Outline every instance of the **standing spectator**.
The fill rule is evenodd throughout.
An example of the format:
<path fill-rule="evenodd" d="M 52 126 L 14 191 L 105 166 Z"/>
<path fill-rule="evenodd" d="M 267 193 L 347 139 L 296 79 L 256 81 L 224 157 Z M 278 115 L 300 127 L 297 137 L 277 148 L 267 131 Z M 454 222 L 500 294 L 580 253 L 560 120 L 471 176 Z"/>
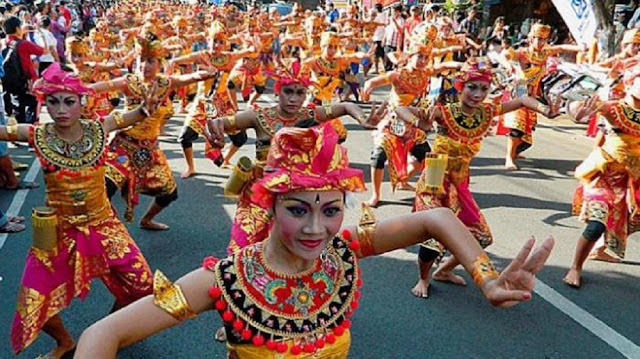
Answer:
<path fill-rule="evenodd" d="M 31 60 L 31 55 L 39 57 L 48 52 L 48 49 L 45 49 L 29 41 L 23 39 L 26 32 L 20 19 L 14 16 L 11 16 L 4 21 L 4 29 L 7 36 L 7 48 L 2 52 L 6 59 L 4 63 L 5 76 L 3 79 L 3 86 L 8 95 L 5 95 L 5 106 L 13 106 L 11 98 L 17 100 L 18 105 L 13 112 L 18 123 L 33 123 L 37 121 L 36 115 L 37 99 L 29 92 L 32 82 L 36 80 L 38 76 Z"/>
<path fill-rule="evenodd" d="M 409 47 L 410 37 L 413 30 L 418 24 L 422 22 L 422 18 L 420 10 L 416 5 L 411 10 L 411 16 L 405 21 L 404 30 L 404 40 L 405 48 Z"/>
<path fill-rule="evenodd" d="M 337 9 L 335 9 L 335 5 L 332 3 L 330 3 L 328 4 L 327 15 L 330 23 L 334 23 L 339 19 L 340 15 Z"/>
<path fill-rule="evenodd" d="M 372 10 L 372 14 L 371 18 L 375 23 L 382 24 L 375 28 L 372 39 L 374 43 L 375 48 L 375 52 L 374 61 L 375 72 L 379 74 L 379 62 L 382 61 L 384 68 L 385 60 L 385 54 L 383 44 L 385 33 L 385 27 L 388 23 L 386 15 L 383 12 L 383 8 L 381 3 L 377 3 L 374 10 Z"/>
<path fill-rule="evenodd" d="M 72 15 L 69 9 L 66 7 L 67 1 L 63 0 L 61 0 L 58 7 L 59 11 L 58 12 L 64 20 L 64 25 L 67 29 L 71 26 L 72 20 Z"/>
<path fill-rule="evenodd" d="M 403 6 L 399 4 L 393 8 L 393 15 L 389 23 L 385 28 L 384 51 L 386 56 L 385 61 L 385 70 L 390 71 L 394 65 L 390 60 L 388 56 L 389 53 L 393 53 L 402 49 L 402 40 L 404 21 L 401 15 L 402 14 Z"/>
<path fill-rule="evenodd" d="M 475 8 L 471 8 L 469 12 L 467 17 L 460 23 L 460 28 L 461 32 L 466 32 L 467 37 L 471 38 L 472 41 L 477 42 L 480 28 L 480 22 L 477 18 L 477 11 Z"/>
<path fill-rule="evenodd" d="M 59 59 L 57 51 L 57 41 L 53 34 L 52 34 L 50 30 L 51 24 L 51 20 L 48 16 L 44 16 L 41 21 L 41 26 L 39 30 L 35 34 L 35 43 L 39 45 L 40 47 L 48 49 L 48 52 L 43 55 L 38 59 L 39 63 L 39 74 L 43 73 L 45 69 L 55 62 L 59 62 Z"/>
<path fill-rule="evenodd" d="M 51 32 L 55 38 L 57 42 L 56 47 L 56 51 L 58 55 L 59 62 L 65 63 L 65 38 L 67 33 L 69 29 L 65 27 L 58 22 L 58 15 L 56 11 L 52 11 L 50 16 L 51 24 L 49 28 Z"/>

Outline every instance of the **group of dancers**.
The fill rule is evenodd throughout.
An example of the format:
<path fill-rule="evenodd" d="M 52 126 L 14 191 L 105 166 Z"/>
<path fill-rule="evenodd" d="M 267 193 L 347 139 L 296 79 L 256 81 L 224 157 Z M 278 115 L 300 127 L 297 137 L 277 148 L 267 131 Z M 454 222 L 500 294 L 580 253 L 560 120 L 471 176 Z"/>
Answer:
<path fill-rule="evenodd" d="M 533 250 L 534 240 L 528 240 L 513 261 L 500 274 L 484 251 L 493 241 L 491 231 L 469 189 L 470 161 L 479 153 L 482 140 L 495 129 L 509 136 L 505 169 L 517 170 L 516 157 L 532 143 L 538 113 L 552 119 L 559 114 L 560 101 L 540 93 L 547 59 L 561 51 L 581 51 L 577 46 L 548 46 L 549 25 L 533 24 L 527 47 L 503 51 L 503 64 L 516 63 L 527 85 L 527 95 L 508 100 L 487 98 L 493 85 L 493 64 L 488 58 L 470 57 L 464 62 L 445 61 L 447 53 L 464 51 L 467 45 L 452 33 L 446 17 L 435 17 L 415 27 L 408 41 L 408 48 L 392 57 L 397 68 L 366 81 L 361 96 L 367 101 L 373 88 L 391 84 L 389 103 L 373 104 L 368 115 L 355 103 L 335 101 L 337 91 L 346 91 L 345 73 L 373 55 L 370 36 L 379 23 L 359 19 L 351 7 L 344 18 L 332 27 L 322 13 L 303 12 L 296 6 L 286 18 L 275 12 L 240 13 L 232 6 L 206 7 L 159 2 L 119 2 L 86 38 L 72 37 L 67 42 L 69 65 L 53 64 L 31 88 L 54 121 L 46 124 L 0 126 L 0 140 L 30 142 L 45 174 L 46 209 L 34 210 L 34 241 L 25 264 L 10 338 L 15 352 L 23 351 L 43 331 L 53 337 L 57 345 L 47 356 L 56 359 L 74 350 L 76 358 L 112 358 L 121 348 L 211 309 L 219 312 L 230 357 L 259 358 L 281 356 L 346 357 L 349 352 L 351 316 L 359 304 L 362 283 L 359 259 L 420 243 L 418 281 L 411 293 L 427 298 L 430 279 L 466 284 L 452 269 L 462 264 L 491 305 L 507 307 L 530 299 L 536 275 L 554 247 L 552 237 Z M 574 198 L 574 209 L 588 225 L 579 239 L 573 263 L 564 280 L 569 286 L 580 287 L 583 264 L 588 257 L 618 262 L 624 255 L 626 239 L 634 230 L 640 158 L 640 69 L 633 64 L 640 42 L 640 33 L 634 30 L 624 35 L 622 58 L 599 65 L 624 74 L 623 85 L 612 99 L 591 98 L 568 106 L 570 114 L 579 121 L 601 121 L 597 146 L 575 172 L 581 182 Z M 195 173 L 193 143 L 200 135 L 206 138 L 205 155 L 221 166 L 230 165 L 236 185 L 237 204 L 226 258 L 205 258 L 202 267 L 173 282 L 159 271 L 153 272 L 111 205 L 110 198 L 120 190 L 128 203 L 123 219 L 131 222 L 139 193 L 155 197 L 139 224 L 147 230 L 169 230 L 154 218 L 178 198 L 177 183 L 157 140 L 174 111 L 174 100 L 187 116 L 179 138 L 187 164 L 184 179 Z M 353 192 L 365 190 L 362 171 L 350 167 L 343 141 L 349 141 L 341 116 L 349 116 L 373 132 L 371 173 L 373 196 L 363 206 L 358 225 L 344 225 L 342 216 Z M 111 314 L 86 329 L 77 346 L 58 315 L 76 297 L 85 298 L 95 277 L 101 279 L 116 299 Z M 386 164 L 394 188 L 416 191 L 413 213 L 379 221 L 374 216 Z M 256 163 L 245 168 L 232 165 L 232 155 L 245 144 L 249 127 L 256 133 Z M 434 190 L 425 157 L 447 155 L 444 182 Z M 430 101 L 429 81 L 443 75 L 458 95 Z M 272 79 L 277 105 L 262 108 L 255 103 Z M 125 96 L 125 112 L 116 111 L 110 99 Z M 451 253 L 431 275 L 432 267 L 447 249 Z M 237 89 L 249 106 L 239 112 Z M 408 182 L 422 171 L 414 189 Z M 430 145 L 426 136 L 434 130 L 435 138 Z M 225 136 L 232 142 L 223 154 Z M 594 250 L 600 236 L 606 245 Z M 112 73 L 127 68 L 127 75 Z"/>

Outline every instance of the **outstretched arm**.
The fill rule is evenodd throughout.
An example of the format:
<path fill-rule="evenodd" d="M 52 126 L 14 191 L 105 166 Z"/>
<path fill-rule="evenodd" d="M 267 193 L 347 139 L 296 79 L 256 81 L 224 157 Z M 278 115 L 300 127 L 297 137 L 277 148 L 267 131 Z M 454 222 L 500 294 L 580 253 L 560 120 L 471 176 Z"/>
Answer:
<path fill-rule="evenodd" d="M 556 117 L 559 113 L 559 109 L 562 99 L 559 95 L 556 99 L 550 106 L 545 105 L 534 98 L 530 96 L 526 96 L 518 98 L 509 101 L 502 104 L 502 114 L 508 113 L 516 110 L 522 107 L 525 107 L 541 114 L 548 118 L 552 118 Z"/>
<path fill-rule="evenodd" d="M 85 330 L 80 339 L 75 354 L 74 358 L 115 358 L 118 350 L 173 326 L 180 324 L 182 322 L 154 304 L 154 295 L 150 295 L 100 320 Z M 181 288 L 188 305 L 194 313 L 199 313 L 211 309 L 213 304 L 211 299 L 208 295 L 208 289 L 215 284 L 212 273 L 205 269 L 198 269 L 184 276 L 176 282 Z"/>
<path fill-rule="evenodd" d="M 542 268 L 554 245 L 554 240 L 549 238 L 531 254 L 534 242 L 533 238 L 527 241 L 520 252 L 507 268 L 499 275 L 495 270 L 491 271 L 492 265 L 485 253 L 471 233 L 449 208 L 439 208 L 430 210 L 418 212 L 381 221 L 377 225 L 371 235 L 371 245 L 375 255 L 406 247 L 420 243 L 428 238 L 435 238 L 454 254 L 468 272 L 473 276 L 475 281 L 491 304 L 497 306 L 510 306 L 530 299 L 535 280 L 535 274 Z M 353 234 L 358 232 L 356 227 L 347 228 Z"/>
<path fill-rule="evenodd" d="M 355 119 L 361 125 L 366 128 L 374 128 L 383 119 L 387 112 L 387 105 L 384 101 L 379 107 L 372 103 L 371 111 L 368 117 L 367 117 L 359 106 L 353 103 L 347 102 L 343 102 L 320 107 L 316 107 L 315 111 L 317 120 L 321 122 L 328 121 L 343 116 L 348 115 Z"/>
<path fill-rule="evenodd" d="M 0 125 L 0 141 L 16 141 L 25 142 L 29 140 L 29 132 L 32 125 L 22 124 L 17 124 L 15 125 Z"/>
<path fill-rule="evenodd" d="M 210 143 L 215 147 L 224 147 L 224 134 L 250 128 L 257 128 L 256 123 L 257 117 L 255 112 L 250 110 L 245 111 L 239 112 L 234 115 L 217 118 L 208 120 L 205 129 L 205 136 Z"/>

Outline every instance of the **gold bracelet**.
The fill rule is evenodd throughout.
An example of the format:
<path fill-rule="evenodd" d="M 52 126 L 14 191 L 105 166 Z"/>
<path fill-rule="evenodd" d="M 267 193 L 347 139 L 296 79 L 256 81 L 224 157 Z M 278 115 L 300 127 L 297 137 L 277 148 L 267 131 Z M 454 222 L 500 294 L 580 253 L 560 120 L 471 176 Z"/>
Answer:
<path fill-rule="evenodd" d="M 327 119 L 331 119 L 333 115 L 332 109 L 332 105 L 331 104 L 327 104 L 322 106 L 325 111 L 325 115 Z"/>
<path fill-rule="evenodd" d="M 196 317 L 196 315 L 190 307 L 179 285 L 172 283 L 161 271 L 156 270 L 154 277 L 153 284 L 154 304 L 174 317 L 177 321 L 182 321 Z"/>
<path fill-rule="evenodd" d="M 536 107 L 537 111 L 545 116 L 548 116 L 550 111 L 550 107 L 545 105 L 541 103 L 538 103 Z"/>
<path fill-rule="evenodd" d="M 373 244 L 373 237 L 377 224 L 377 220 L 374 212 L 372 208 L 366 204 L 363 203 L 362 205 L 359 223 L 357 227 L 358 241 L 360 245 L 356 253 L 359 258 L 362 258 L 376 254 Z"/>
<path fill-rule="evenodd" d="M 119 111 L 114 111 L 113 115 L 115 123 L 116 123 L 116 127 L 119 129 L 124 127 L 124 121 L 123 114 Z"/>
<path fill-rule="evenodd" d="M 9 125 L 4 128 L 6 128 L 7 136 L 9 141 L 16 141 L 18 138 L 18 125 L 16 124 L 12 125 Z"/>
<path fill-rule="evenodd" d="M 473 264 L 473 268 L 472 275 L 474 281 L 477 286 L 481 286 L 485 279 L 490 278 L 496 278 L 500 276 L 494 265 L 486 253 L 484 253 L 477 257 Z"/>
<path fill-rule="evenodd" d="M 229 127 L 230 127 L 227 131 L 228 133 L 232 133 L 237 131 L 237 127 L 235 115 L 230 115 L 232 116 L 226 116 L 226 118 L 229 123 Z"/>

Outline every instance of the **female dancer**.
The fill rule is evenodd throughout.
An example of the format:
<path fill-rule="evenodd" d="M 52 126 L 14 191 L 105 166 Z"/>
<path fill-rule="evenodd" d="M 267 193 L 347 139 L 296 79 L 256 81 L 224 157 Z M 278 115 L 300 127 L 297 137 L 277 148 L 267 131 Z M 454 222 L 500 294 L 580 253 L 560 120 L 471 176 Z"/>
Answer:
<path fill-rule="evenodd" d="M 210 120 L 207 124 L 210 141 L 214 147 L 223 147 L 225 133 L 240 131 L 250 128 L 254 129 L 256 133 L 256 163 L 250 176 L 239 195 L 238 204 L 231 231 L 231 240 L 227 251 L 231 253 L 265 238 L 268 231 L 269 218 L 267 209 L 259 206 L 251 202 L 251 184 L 262 177 L 264 167 L 268 151 L 271 144 L 271 139 L 281 127 L 309 127 L 326 121 L 330 121 L 340 116 L 349 115 L 365 126 L 373 121 L 378 122 L 380 117 L 384 112 L 385 105 L 376 111 L 372 111 L 369 120 L 365 117 L 360 107 L 352 103 L 344 103 L 321 106 L 310 105 L 303 107 L 310 81 L 305 75 L 300 73 L 300 64 L 296 61 L 289 67 L 283 67 L 274 89 L 278 96 L 278 105 L 272 107 L 239 112 L 234 116 L 229 116 Z"/>
<path fill-rule="evenodd" d="M 126 195 L 127 207 L 125 218 L 128 222 L 133 219 L 133 210 L 138 201 L 139 192 L 156 197 L 139 223 L 141 228 L 151 230 L 167 230 L 168 225 L 154 221 L 155 216 L 177 198 L 177 186 L 166 158 L 158 144 L 158 137 L 166 121 L 173 113 L 173 105 L 168 96 L 171 90 L 213 77 L 217 71 L 202 71 L 180 76 L 167 76 L 160 74 L 165 53 L 165 49 L 151 27 L 147 23 L 137 41 L 136 47 L 138 62 L 141 67 L 141 72 L 116 79 L 91 85 L 92 89 L 99 92 L 108 91 L 123 91 L 127 96 L 127 107 L 136 104 L 146 89 L 152 89 L 153 93 L 161 102 L 157 110 L 151 113 L 149 117 L 128 129 L 117 133 L 110 146 L 106 176 L 109 198 L 119 189 Z"/>
<path fill-rule="evenodd" d="M 438 129 L 432 153 L 447 155 L 448 161 L 442 190 L 435 190 L 427 185 L 426 175 L 430 168 L 425 168 L 417 185 L 414 211 L 420 211 L 443 207 L 450 208 L 467 227 L 481 246 L 485 248 L 491 244 L 493 240 L 489 227 L 470 191 L 469 165 L 471 161 L 479 152 L 483 138 L 488 134 L 492 126 L 494 117 L 525 107 L 541 113 L 550 118 L 557 114 L 557 102 L 554 106 L 553 110 L 530 97 L 523 97 L 498 105 L 484 103 L 491 85 L 492 77 L 491 64 L 487 58 L 471 58 L 462 67 L 456 86 L 461 95 L 460 102 L 445 105 L 439 104 L 427 107 L 401 108 L 397 110 L 399 117 L 425 130 L 430 129 L 434 121 L 438 123 Z M 431 268 L 435 261 L 443 252 L 441 244 L 431 238 L 420 246 L 418 263 L 419 269 L 419 280 L 411 291 L 416 296 L 426 298 L 428 294 Z M 453 255 L 447 259 L 433 274 L 434 279 L 462 285 L 466 284 L 463 278 L 453 273 L 453 269 L 460 263 Z"/>
<path fill-rule="evenodd" d="M 0 126 L 0 141 L 29 141 L 42 165 L 46 183 L 46 205 L 54 209 L 52 223 L 34 217 L 34 244 L 28 253 L 19 291 L 17 309 L 11 329 L 11 341 L 15 353 L 22 351 L 36 339 L 42 329 L 56 340 L 56 346 L 47 357 L 59 358 L 74 347 L 74 341 L 64 326 L 59 313 L 68 306 L 74 297 L 85 298 L 89 291 L 92 278 L 100 278 L 116 299 L 114 308 L 120 308 L 152 292 L 152 275 L 144 257 L 131 237 L 112 209 L 106 194 L 104 175 L 108 133 L 145 119 L 153 108 L 153 99 L 145 97 L 143 105 L 125 114 L 117 113 L 102 118 L 98 121 L 81 119 L 82 104 L 91 92 L 74 74 L 64 71 L 57 62 L 43 72 L 42 77 L 34 85 L 34 93 L 45 103 L 54 122 L 35 126 L 22 125 Z M 37 245 L 45 241 L 46 236 L 53 242 L 49 246 Z"/>
<path fill-rule="evenodd" d="M 500 276 L 479 245 L 449 210 L 441 209 L 416 213 L 378 222 L 369 216 L 358 226 L 349 226 L 342 230 L 346 192 L 364 190 L 362 171 L 349 168 L 345 149 L 338 145 L 338 135 L 332 125 L 326 124 L 308 129 L 284 128 L 274 138 L 267 162 L 271 172 L 255 185 L 256 201 L 270 208 L 272 228 L 265 239 L 225 259 L 205 258 L 203 268 L 193 271 L 174 284 L 158 271 L 154 279 L 154 294 L 98 322 L 84 332 L 76 353 L 76 357 L 113 358 L 121 347 L 127 346 L 207 310 L 218 309 L 227 330 L 229 358 L 272 358 L 299 355 L 304 358 L 347 358 L 350 346 L 351 314 L 359 306 L 361 279 L 359 258 L 380 254 L 418 242 L 427 235 L 437 237 L 459 257 L 486 297 L 495 306 L 510 306 L 530 299 L 535 276 L 550 253 L 554 241 L 550 238 L 530 256 L 533 240 L 528 241 L 511 265 Z"/>

